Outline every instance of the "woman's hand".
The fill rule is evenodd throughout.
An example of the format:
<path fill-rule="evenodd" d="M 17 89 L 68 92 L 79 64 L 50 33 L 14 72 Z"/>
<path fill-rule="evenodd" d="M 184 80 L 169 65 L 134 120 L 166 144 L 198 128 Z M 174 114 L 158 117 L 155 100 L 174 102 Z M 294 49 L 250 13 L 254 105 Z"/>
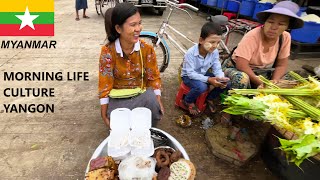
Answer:
<path fill-rule="evenodd" d="M 102 118 L 105 123 L 108 129 L 109 128 L 110 130 L 110 122 L 109 118 L 105 117 L 102 117 Z"/>
<path fill-rule="evenodd" d="M 272 75 L 272 80 L 278 81 L 286 74 L 288 66 L 288 58 L 283 58 L 285 59 L 278 59 L 276 62 L 275 70 Z"/>
<path fill-rule="evenodd" d="M 110 121 L 108 117 L 107 118 L 107 114 L 108 104 L 105 104 L 101 105 L 101 116 L 108 129 L 110 129 Z"/>
<path fill-rule="evenodd" d="M 159 95 L 155 96 L 157 97 L 157 100 L 160 106 L 160 110 L 163 116 L 164 114 L 164 108 L 161 100 L 161 96 Z"/>

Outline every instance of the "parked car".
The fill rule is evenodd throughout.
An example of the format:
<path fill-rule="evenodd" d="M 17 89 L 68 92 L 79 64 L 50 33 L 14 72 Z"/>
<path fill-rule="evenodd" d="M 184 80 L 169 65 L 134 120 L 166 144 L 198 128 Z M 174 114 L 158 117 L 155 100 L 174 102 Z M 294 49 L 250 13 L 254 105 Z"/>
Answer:
<path fill-rule="evenodd" d="M 156 11 L 157 9 L 158 15 L 162 16 L 165 9 L 166 9 L 167 5 L 167 4 L 166 0 L 123 0 L 125 1 L 133 4 L 137 7 L 144 8 L 154 8 Z"/>

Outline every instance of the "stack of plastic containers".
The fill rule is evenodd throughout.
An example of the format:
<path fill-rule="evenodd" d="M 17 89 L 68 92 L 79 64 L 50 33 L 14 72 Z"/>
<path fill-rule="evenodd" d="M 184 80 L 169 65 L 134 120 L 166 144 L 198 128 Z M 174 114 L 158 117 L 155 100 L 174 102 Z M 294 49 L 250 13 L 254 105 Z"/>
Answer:
<path fill-rule="evenodd" d="M 270 9 L 273 7 L 273 4 L 269 3 L 256 3 L 253 15 L 253 19 L 258 20 L 256 14 L 262 11 Z"/>
<path fill-rule="evenodd" d="M 299 41 L 297 42 L 307 43 L 311 44 L 320 43 L 320 23 L 318 23 L 310 21 L 306 21 L 305 20 L 304 25 L 302 28 L 296 29 L 291 30 L 291 36 L 292 40 Z M 306 7 L 301 7 L 299 12 L 296 14 L 300 16 L 302 13 L 306 11 Z"/>
<path fill-rule="evenodd" d="M 242 1 L 243 0 L 228 0 L 227 9 L 229 11 L 234 12 L 238 12 L 239 10 L 240 5 Z"/>
<path fill-rule="evenodd" d="M 227 8 L 228 0 L 217 0 L 217 7 L 222 9 L 222 8 L 226 9 Z"/>
<path fill-rule="evenodd" d="M 217 5 L 217 0 L 207 0 L 207 5 L 214 7 L 218 6 Z"/>
<path fill-rule="evenodd" d="M 242 3 L 240 9 L 240 14 L 245 16 L 252 17 L 254 12 L 255 6 L 258 1 L 259 0 L 242 0 Z"/>
<path fill-rule="evenodd" d="M 200 4 L 206 5 L 207 4 L 207 0 L 201 0 Z"/>

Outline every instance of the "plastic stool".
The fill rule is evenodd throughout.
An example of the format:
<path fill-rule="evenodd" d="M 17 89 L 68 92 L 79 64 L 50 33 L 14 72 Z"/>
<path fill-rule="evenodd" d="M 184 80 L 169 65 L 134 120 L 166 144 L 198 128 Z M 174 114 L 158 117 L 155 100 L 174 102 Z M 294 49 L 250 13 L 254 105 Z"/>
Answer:
<path fill-rule="evenodd" d="M 228 17 L 228 20 L 232 19 L 237 17 L 236 13 L 234 13 L 226 12 L 222 14 L 227 17 Z"/>
<path fill-rule="evenodd" d="M 188 107 L 185 106 L 183 100 L 184 100 L 184 96 L 190 91 L 190 88 L 187 86 L 182 82 L 181 82 L 179 90 L 176 96 L 175 105 L 183 109 L 188 110 L 189 110 Z M 200 95 L 197 99 L 195 104 L 200 111 L 203 112 L 206 108 L 206 98 L 209 92 L 209 88 L 208 90 Z"/>

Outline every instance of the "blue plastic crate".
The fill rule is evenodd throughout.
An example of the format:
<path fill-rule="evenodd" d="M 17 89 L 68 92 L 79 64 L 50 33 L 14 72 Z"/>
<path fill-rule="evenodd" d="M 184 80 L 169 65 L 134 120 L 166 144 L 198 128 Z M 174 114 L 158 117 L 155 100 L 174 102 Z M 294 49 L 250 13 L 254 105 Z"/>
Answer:
<path fill-rule="evenodd" d="M 256 14 L 262 11 L 270 9 L 273 7 L 273 4 L 269 3 L 256 3 L 255 8 L 253 15 L 253 19 L 257 20 L 257 18 Z"/>
<path fill-rule="evenodd" d="M 300 15 L 304 12 L 306 12 L 307 8 L 308 7 L 300 7 L 300 8 L 297 14 L 298 16 L 302 16 Z"/>
<path fill-rule="evenodd" d="M 240 4 L 242 0 L 235 0 L 231 1 L 229 0 L 227 6 L 227 10 L 231 11 L 232 12 L 238 12 L 239 10 Z M 238 2 L 235 2 L 236 1 Z"/>
<path fill-rule="evenodd" d="M 258 1 L 259 0 L 243 0 L 241 4 L 240 10 L 240 14 L 246 16 L 252 17 L 254 12 L 255 6 Z"/>
<path fill-rule="evenodd" d="M 207 3 L 207 5 L 215 7 L 217 6 L 217 0 L 208 0 Z"/>
<path fill-rule="evenodd" d="M 222 8 L 226 9 L 227 8 L 228 0 L 217 0 L 217 6 L 218 8 Z"/>
<path fill-rule="evenodd" d="M 201 0 L 201 4 L 207 5 L 205 4 L 207 4 L 207 0 Z"/>
<path fill-rule="evenodd" d="M 296 41 L 306 43 L 318 43 L 320 39 L 320 25 L 319 23 L 311 22 L 304 22 L 304 26 L 302 28 L 296 29 L 291 30 L 291 38 Z"/>

